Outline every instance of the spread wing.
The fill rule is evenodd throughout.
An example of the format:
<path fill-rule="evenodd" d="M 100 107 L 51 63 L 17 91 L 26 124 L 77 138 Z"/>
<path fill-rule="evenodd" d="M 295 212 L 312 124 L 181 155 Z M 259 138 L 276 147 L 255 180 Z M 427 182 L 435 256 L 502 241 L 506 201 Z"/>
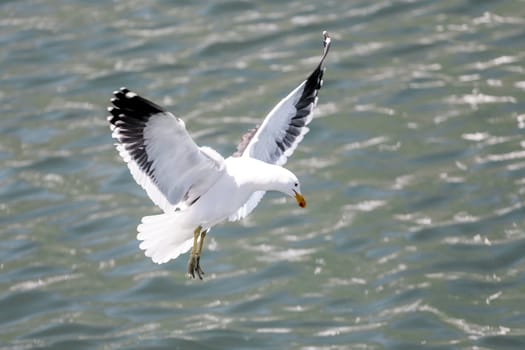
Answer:
<path fill-rule="evenodd" d="M 309 130 L 307 126 L 312 120 L 314 107 L 316 107 L 318 91 L 322 86 L 324 69 L 323 64 L 330 47 L 331 39 L 325 30 L 323 45 L 323 53 L 319 63 L 310 76 L 276 105 L 265 118 L 262 124 L 251 130 L 242 137 L 234 156 L 251 157 L 276 165 L 284 165 Z M 248 215 L 257 205 L 265 193 L 256 191 L 238 212 L 230 217 L 230 220 L 237 220 Z"/>
<path fill-rule="evenodd" d="M 224 171 L 224 158 L 211 148 L 198 146 L 189 135 L 182 120 L 165 111 L 161 107 L 125 88 L 114 92 L 114 96 L 111 100 L 113 106 L 107 109 L 111 114 L 108 118 L 112 132 L 112 136 L 116 141 L 116 147 L 120 155 L 126 163 L 135 181 L 143 188 L 154 203 L 166 212 L 172 210 L 185 208 L 196 202 L 218 179 Z"/>

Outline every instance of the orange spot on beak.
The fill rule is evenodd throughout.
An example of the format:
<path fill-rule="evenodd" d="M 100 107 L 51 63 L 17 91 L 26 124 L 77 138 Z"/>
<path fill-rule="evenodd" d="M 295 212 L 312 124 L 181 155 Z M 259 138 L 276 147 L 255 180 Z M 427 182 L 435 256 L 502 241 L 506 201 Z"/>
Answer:
<path fill-rule="evenodd" d="M 299 207 L 304 208 L 306 207 L 306 202 L 303 196 L 300 194 L 294 191 L 295 195 L 295 198 L 299 206 Z"/>

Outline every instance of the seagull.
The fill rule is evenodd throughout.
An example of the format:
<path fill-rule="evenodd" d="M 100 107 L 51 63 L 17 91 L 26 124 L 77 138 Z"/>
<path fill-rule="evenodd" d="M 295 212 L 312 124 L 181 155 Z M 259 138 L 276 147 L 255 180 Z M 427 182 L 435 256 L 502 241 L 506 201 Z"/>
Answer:
<path fill-rule="evenodd" d="M 161 264 L 176 258 L 191 249 L 188 265 L 188 276 L 203 278 L 203 272 L 200 263 L 204 239 L 212 227 L 226 220 L 237 221 L 249 215 L 259 203 L 267 191 L 277 191 L 294 198 L 301 209 L 307 206 L 296 174 L 282 167 L 309 130 L 307 125 L 311 122 L 318 92 L 322 85 L 324 70 L 323 63 L 329 51 L 331 40 L 329 34 L 323 31 L 323 51 L 320 61 L 312 73 L 269 112 L 262 123 L 243 135 L 235 153 L 225 158 L 212 148 L 197 145 L 186 130 L 184 121 L 153 102 L 124 87 L 113 93 L 108 119 L 117 151 L 128 167 L 134 179 L 146 192 L 152 201 L 163 210 L 162 214 L 143 217 L 137 228 L 137 239 L 141 242 L 139 246 L 154 263 Z"/>

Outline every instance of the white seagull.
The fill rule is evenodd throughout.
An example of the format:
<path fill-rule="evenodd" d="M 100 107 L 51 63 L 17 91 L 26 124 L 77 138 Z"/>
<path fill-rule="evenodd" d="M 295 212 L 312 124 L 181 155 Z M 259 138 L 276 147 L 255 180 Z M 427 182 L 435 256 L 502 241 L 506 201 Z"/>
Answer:
<path fill-rule="evenodd" d="M 163 210 L 163 214 L 143 217 L 137 229 L 141 248 L 156 264 L 166 263 L 191 249 L 188 267 L 188 276 L 203 278 L 200 262 L 204 238 L 211 228 L 226 219 L 237 221 L 250 214 L 267 191 L 278 191 L 295 198 L 301 209 L 306 206 L 299 180 L 292 172 L 282 167 L 309 130 L 307 125 L 311 122 L 324 71 L 323 63 L 330 48 L 330 38 L 326 30 L 323 34 L 323 53 L 319 63 L 310 76 L 278 103 L 268 114 L 262 123 L 244 135 L 234 154 L 225 159 L 212 148 L 197 145 L 186 130 L 184 122 L 154 103 L 125 88 L 114 92 L 108 118 L 117 150 L 127 165 L 134 179 L 147 193 L 153 202 Z"/>

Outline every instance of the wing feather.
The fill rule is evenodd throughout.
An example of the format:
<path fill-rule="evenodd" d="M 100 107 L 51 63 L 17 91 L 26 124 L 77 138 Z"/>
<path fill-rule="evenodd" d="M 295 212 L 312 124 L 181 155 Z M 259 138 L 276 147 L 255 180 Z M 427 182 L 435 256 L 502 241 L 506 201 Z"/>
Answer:
<path fill-rule="evenodd" d="M 318 65 L 308 78 L 304 81 L 276 105 L 268 114 L 261 125 L 251 130 L 242 137 L 234 156 L 246 156 L 258 159 L 272 164 L 283 165 L 309 130 L 307 126 L 313 118 L 313 110 L 317 103 L 317 95 L 322 86 L 324 69 L 323 64 L 330 47 L 330 37 L 324 31 L 323 54 Z"/>
<path fill-rule="evenodd" d="M 166 212 L 177 209 L 183 209 L 192 204 L 215 183 L 224 171 L 224 159 L 215 151 L 206 147 L 199 147 L 187 132 L 183 121 L 154 103 L 124 88 L 119 90 L 113 93 L 115 97 L 111 99 L 113 106 L 107 109 L 111 114 L 108 118 L 112 131 L 112 136 L 116 141 L 116 147 L 122 159 L 126 162 L 131 173 L 136 182 L 145 190 L 154 203 Z"/>
<path fill-rule="evenodd" d="M 302 140 L 309 130 L 307 126 L 313 118 L 313 111 L 318 99 L 317 95 L 323 84 L 323 75 L 325 70 L 323 64 L 330 47 L 331 39 L 325 30 L 323 44 L 323 53 L 319 63 L 307 79 L 292 91 L 273 108 L 264 119 L 263 123 L 242 136 L 241 141 L 233 155 L 258 159 L 271 164 L 284 165 Z M 239 210 L 236 214 L 231 216 L 229 220 L 237 220 L 248 215 L 257 205 L 263 196 L 265 192 L 256 192 L 250 198 Z"/>

